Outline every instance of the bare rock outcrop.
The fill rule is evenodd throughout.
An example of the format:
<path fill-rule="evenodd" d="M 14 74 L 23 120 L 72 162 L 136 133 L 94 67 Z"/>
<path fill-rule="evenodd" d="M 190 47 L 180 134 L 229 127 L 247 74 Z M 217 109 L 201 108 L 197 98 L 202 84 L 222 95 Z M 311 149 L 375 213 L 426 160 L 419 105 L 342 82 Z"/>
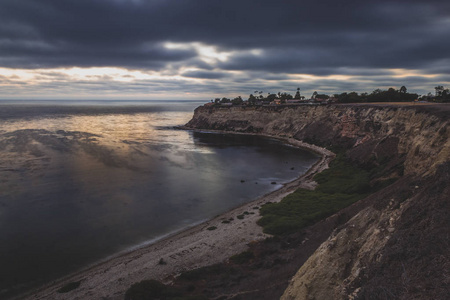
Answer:
<path fill-rule="evenodd" d="M 316 251 L 300 269 L 294 277 L 281 299 L 447 299 L 450 294 L 450 262 L 448 252 L 450 245 L 450 237 L 448 233 L 450 222 L 448 215 L 450 208 L 449 196 L 450 192 L 450 162 L 440 166 L 434 176 L 420 183 L 424 186 L 417 186 L 418 182 L 406 177 L 376 196 L 386 197 L 387 204 L 382 207 L 378 204 L 365 208 L 343 226 L 335 231 Z M 402 198 L 407 192 L 406 199 Z"/>

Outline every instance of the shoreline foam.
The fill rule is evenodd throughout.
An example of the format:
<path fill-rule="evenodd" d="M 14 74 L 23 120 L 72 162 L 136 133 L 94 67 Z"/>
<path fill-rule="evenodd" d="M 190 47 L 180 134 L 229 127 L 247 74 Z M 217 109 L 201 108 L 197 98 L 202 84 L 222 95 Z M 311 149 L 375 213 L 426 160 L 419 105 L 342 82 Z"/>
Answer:
<path fill-rule="evenodd" d="M 327 168 L 334 154 L 328 150 L 293 139 L 266 135 L 259 135 L 265 137 L 278 139 L 294 146 L 315 152 L 322 156 L 306 173 L 278 189 L 241 206 L 237 207 L 203 223 L 188 228 L 158 240 L 153 243 L 119 255 L 106 260 L 84 270 L 55 281 L 19 297 L 21 299 L 99 299 L 104 297 L 108 299 L 123 299 L 126 290 L 134 283 L 147 279 L 154 279 L 169 283 L 173 277 L 182 272 L 222 262 L 232 256 L 246 250 L 249 243 L 265 239 L 268 235 L 263 233 L 261 227 L 255 224 L 260 217 L 256 208 L 268 202 L 279 202 L 286 196 L 301 187 L 311 189 L 317 184 L 311 178 L 316 174 Z M 69 282 L 81 282 L 78 288 L 67 293 L 58 293 L 57 290 Z M 241 215 L 248 212 L 243 219 L 236 219 L 237 215 Z M 216 133 L 237 134 L 231 132 L 209 131 Z M 233 218 L 230 223 L 225 224 L 221 221 Z M 214 230 L 207 230 L 213 226 L 218 228 Z M 165 264 L 160 264 L 160 259 L 164 260 Z"/>

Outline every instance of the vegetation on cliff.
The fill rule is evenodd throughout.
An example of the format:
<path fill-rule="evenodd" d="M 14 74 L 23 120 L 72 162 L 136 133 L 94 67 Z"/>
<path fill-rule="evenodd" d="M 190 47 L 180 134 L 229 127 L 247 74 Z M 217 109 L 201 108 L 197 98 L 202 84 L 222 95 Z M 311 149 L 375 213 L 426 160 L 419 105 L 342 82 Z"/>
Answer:
<path fill-rule="evenodd" d="M 339 226 L 302 266 L 292 279 L 288 288 L 281 300 L 308 299 L 384 299 L 388 300 L 431 299 L 448 299 L 450 283 L 450 259 L 448 251 L 450 244 L 448 233 L 450 226 L 450 218 L 448 218 L 450 189 L 448 183 L 450 179 L 450 161 L 439 166 L 435 174 L 427 178 L 412 176 L 405 176 L 389 186 L 355 204 L 367 203 L 356 215 L 343 225 Z"/>
<path fill-rule="evenodd" d="M 277 235 L 284 235 L 293 233 L 317 221 L 327 217 L 345 207 L 363 198 L 371 191 L 369 173 L 346 160 L 343 154 L 339 154 L 330 164 L 330 168 L 316 175 L 313 179 L 319 183 L 318 187 L 314 190 L 299 189 L 286 197 L 280 203 L 270 203 L 265 205 L 261 208 L 260 212 L 263 217 L 257 223 L 263 227 L 265 233 Z"/>

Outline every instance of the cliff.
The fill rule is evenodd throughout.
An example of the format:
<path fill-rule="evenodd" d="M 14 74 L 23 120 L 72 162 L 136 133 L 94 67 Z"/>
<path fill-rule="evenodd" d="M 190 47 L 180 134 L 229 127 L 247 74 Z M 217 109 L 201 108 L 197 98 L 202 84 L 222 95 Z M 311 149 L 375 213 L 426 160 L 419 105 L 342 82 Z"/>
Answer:
<path fill-rule="evenodd" d="M 358 203 L 354 203 L 349 220 L 335 228 L 327 240 L 318 247 L 293 278 L 281 299 L 448 299 L 450 292 L 450 260 L 448 252 L 450 244 L 449 230 L 450 226 L 449 210 L 450 188 L 450 146 L 448 125 L 450 113 L 450 106 L 415 106 L 337 105 L 333 106 L 226 107 L 199 107 L 186 127 L 205 130 L 216 130 L 247 133 L 253 133 L 292 138 L 342 151 L 357 164 L 371 171 L 374 185 L 388 186 Z"/>

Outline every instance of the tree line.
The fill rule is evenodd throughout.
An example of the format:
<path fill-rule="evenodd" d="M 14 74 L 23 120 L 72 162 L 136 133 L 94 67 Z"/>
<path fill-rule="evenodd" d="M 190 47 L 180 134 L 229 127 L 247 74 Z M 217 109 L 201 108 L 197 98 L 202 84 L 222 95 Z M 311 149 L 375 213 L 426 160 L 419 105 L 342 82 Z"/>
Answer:
<path fill-rule="evenodd" d="M 417 100 L 427 101 L 432 102 L 450 102 L 450 94 L 449 89 L 445 89 L 443 86 L 439 86 L 435 87 L 435 95 L 429 93 L 426 95 L 420 96 L 415 93 L 407 93 L 407 87 L 403 86 L 397 90 L 393 88 L 389 88 L 388 90 L 375 89 L 371 94 L 363 93 L 359 94 L 355 92 L 347 93 L 336 94 L 334 95 L 340 103 L 347 103 L 370 102 L 409 102 Z"/>
<path fill-rule="evenodd" d="M 241 105 L 244 104 L 251 105 L 255 105 L 263 103 L 269 103 L 278 100 L 281 104 L 286 103 L 287 100 L 312 101 L 332 99 L 339 103 L 355 103 L 378 102 L 411 102 L 417 100 L 422 101 L 446 103 L 450 102 L 450 91 L 439 84 L 435 89 L 435 94 L 430 93 L 421 96 L 415 93 L 409 93 L 404 85 L 399 89 L 390 88 L 387 90 L 376 89 L 371 93 L 344 92 L 340 94 L 335 94 L 331 96 L 325 94 L 321 94 L 316 91 L 307 99 L 300 94 L 300 88 L 298 88 L 294 96 L 286 92 L 270 93 L 264 95 L 263 91 L 256 90 L 254 93 L 250 94 L 246 101 L 240 96 L 232 99 L 226 98 L 218 98 L 210 101 L 219 104 Z"/>

